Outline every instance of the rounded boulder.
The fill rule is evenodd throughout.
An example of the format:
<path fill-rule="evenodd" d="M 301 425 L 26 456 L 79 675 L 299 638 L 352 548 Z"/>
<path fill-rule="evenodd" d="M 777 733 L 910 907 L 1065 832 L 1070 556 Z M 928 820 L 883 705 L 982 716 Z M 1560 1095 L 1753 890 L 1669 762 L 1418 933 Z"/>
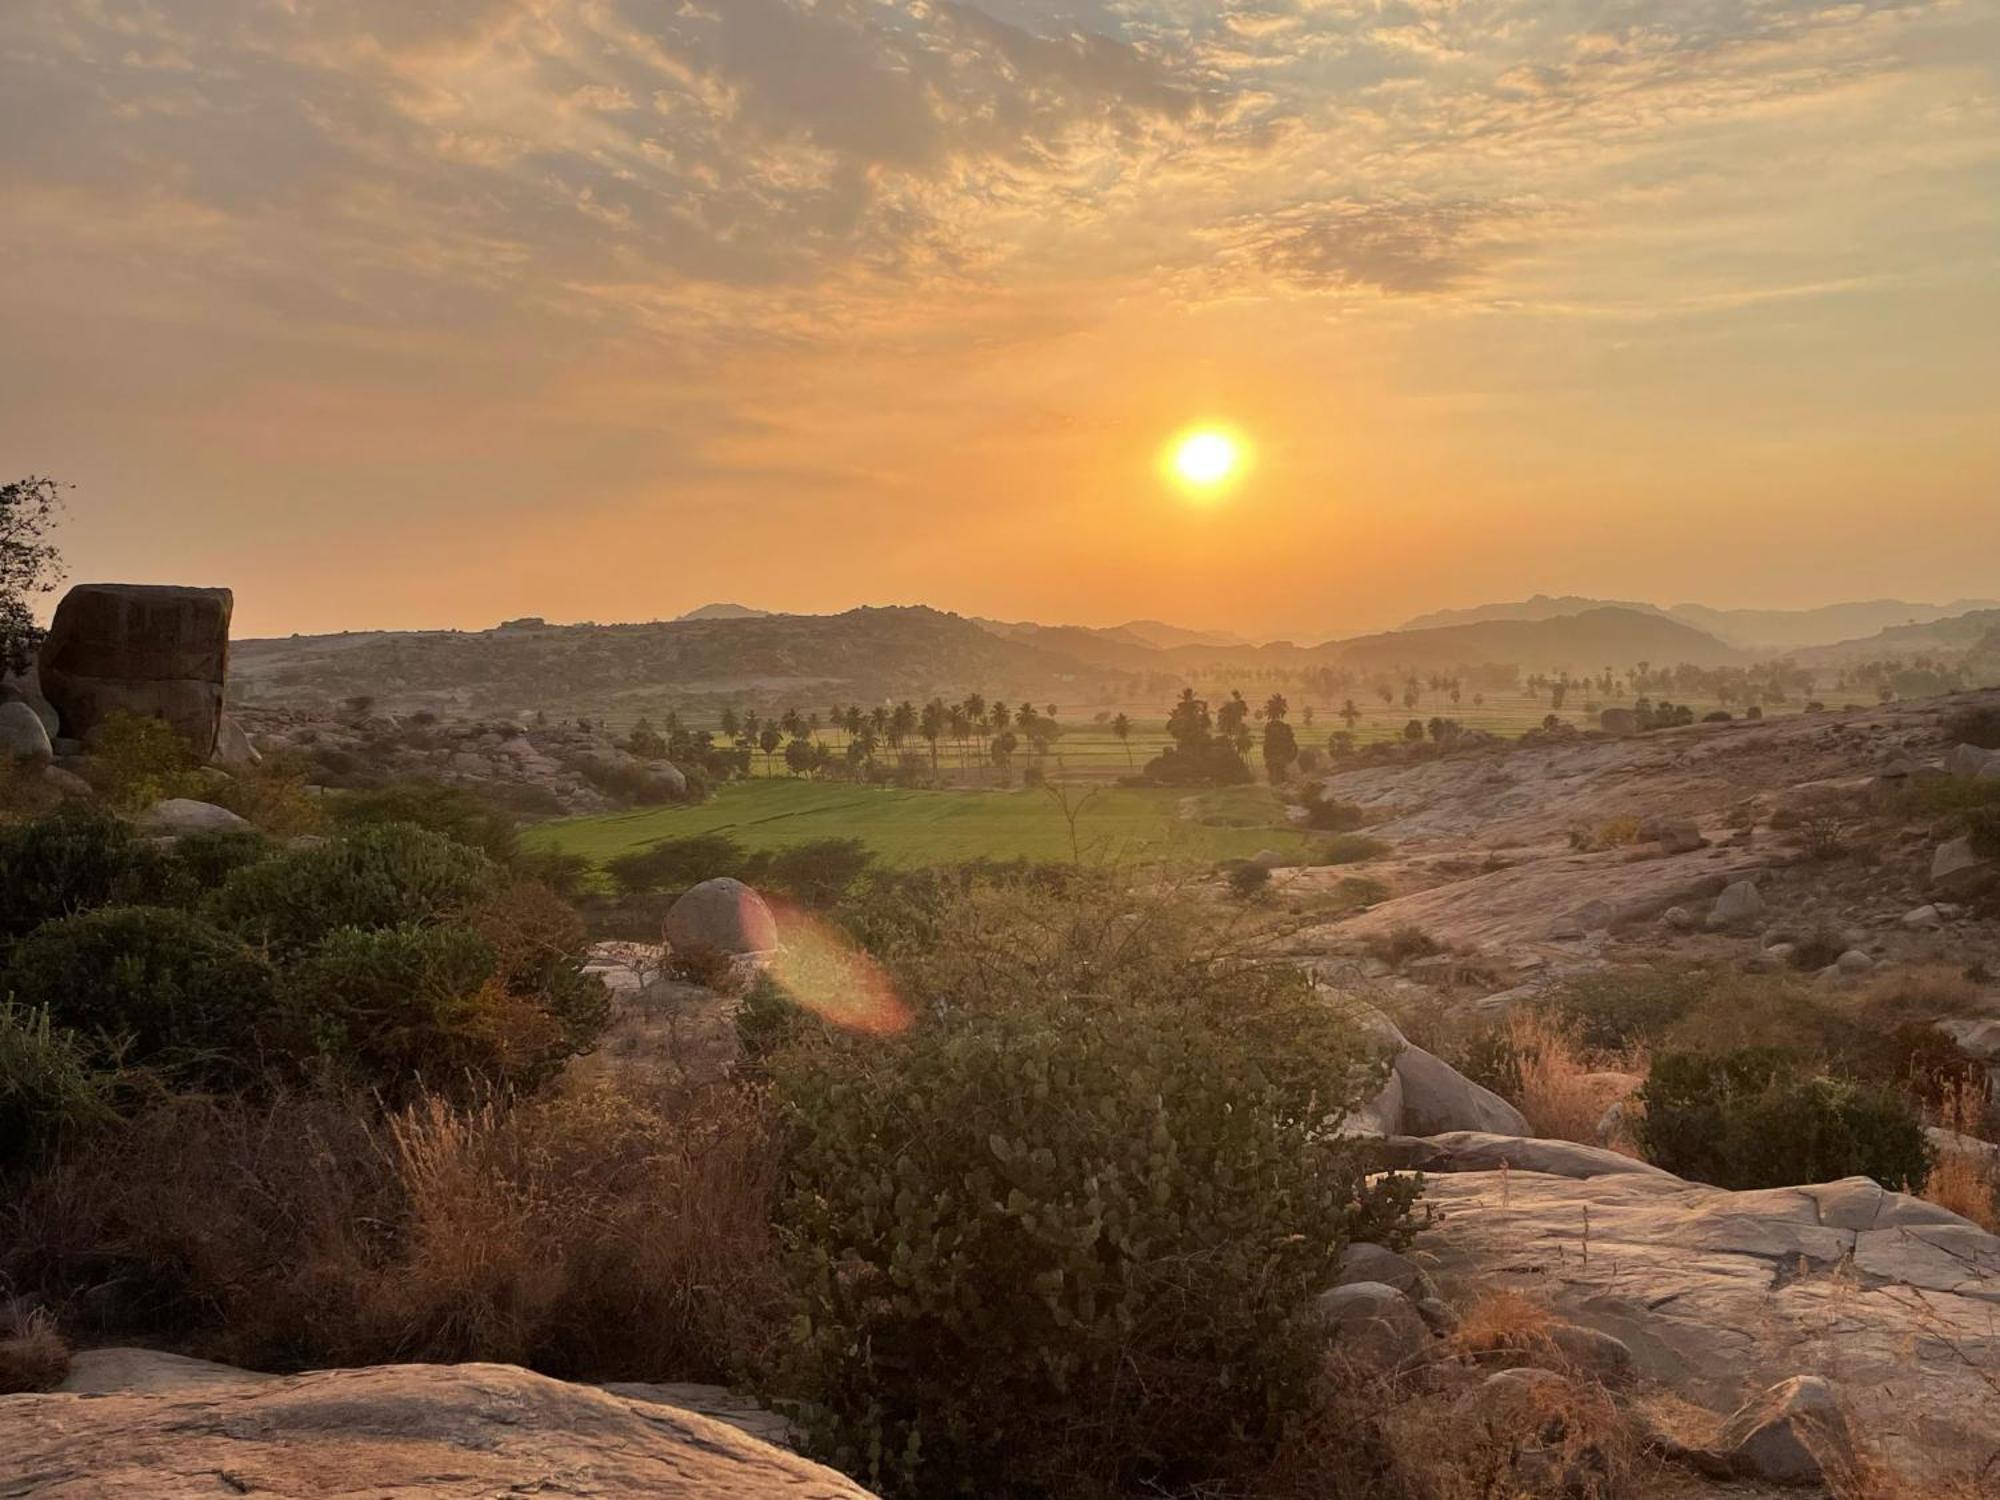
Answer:
<path fill-rule="evenodd" d="M 677 953 L 730 957 L 768 952 L 778 947 L 777 923 L 769 907 L 754 889 L 733 878 L 722 877 L 704 881 L 685 892 L 669 910 L 662 932 L 666 942 Z"/>

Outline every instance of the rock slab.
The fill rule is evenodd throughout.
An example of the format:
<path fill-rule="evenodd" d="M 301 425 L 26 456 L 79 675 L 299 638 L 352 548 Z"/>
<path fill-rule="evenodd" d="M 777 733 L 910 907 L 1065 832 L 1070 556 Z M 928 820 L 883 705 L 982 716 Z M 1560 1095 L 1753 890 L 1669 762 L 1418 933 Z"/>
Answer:
<path fill-rule="evenodd" d="M 406 1500 L 484 1500 L 495 1495 L 558 1494 L 580 1500 L 655 1496 L 686 1500 L 868 1500 L 868 1492 L 836 1473 L 692 1411 L 548 1379 L 509 1365 L 385 1366 L 136 1393 L 39 1395 L 0 1399 L 0 1500 L 212 1500 L 216 1495 L 396 1496 Z"/>

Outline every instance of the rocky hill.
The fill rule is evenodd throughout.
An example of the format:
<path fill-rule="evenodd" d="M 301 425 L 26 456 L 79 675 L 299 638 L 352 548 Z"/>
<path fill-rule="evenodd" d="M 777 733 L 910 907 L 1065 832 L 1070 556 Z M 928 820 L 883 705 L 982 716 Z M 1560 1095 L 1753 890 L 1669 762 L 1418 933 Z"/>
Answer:
<path fill-rule="evenodd" d="M 613 713 L 624 718 L 692 702 L 784 697 L 788 701 L 871 701 L 974 689 L 1012 695 L 1037 691 L 1088 669 L 1032 644 L 1001 638 L 960 617 L 925 608 L 865 608 L 827 617 L 775 615 L 617 625 L 517 625 L 481 632 L 379 632 L 238 642 L 234 648 L 232 696 L 248 706 L 312 706 L 367 695 L 381 708 L 486 715 L 541 710 L 551 715 Z"/>
<path fill-rule="evenodd" d="M 1781 652 L 1834 645 L 1905 625 L 1922 625 L 2000 606 L 2000 601 L 1967 598 L 1939 605 L 1894 599 L 1844 602 L 1803 609 L 1718 608 L 1692 602 L 1663 607 L 1649 603 L 1538 594 L 1526 600 L 1435 611 L 1410 619 L 1400 629 L 1412 631 L 1508 620 L 1546 620 L 1602 608 L 1616 608 L 1663 615 L 1705 632 L 1738 649 L 1763 652 Z"/>
<path fill-rule="evenodd" d="M 1528 671 L 1596 672 L 1607 666 L 1622 667 L 1640 661 L 1710 667 L 1742 664 L 1749 656 L 1697 629 L 1639 607 L 1607 606 L 1541 619 L 1505 619 L 1380 634 L 1336 643 L 1323 649 L 1342 665 L 1365 669 L 1439 670 L 1484 663 L 1512 664 Z"/>

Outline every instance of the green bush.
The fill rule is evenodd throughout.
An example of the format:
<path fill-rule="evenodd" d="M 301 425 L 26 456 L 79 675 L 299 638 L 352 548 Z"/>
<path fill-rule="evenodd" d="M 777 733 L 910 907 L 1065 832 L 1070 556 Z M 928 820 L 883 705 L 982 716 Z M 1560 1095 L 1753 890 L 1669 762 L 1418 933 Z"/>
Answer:
<path fill-rule="evenodd" d="M 741 877 L 760 887 L 779 891 L 810 907 L 830 907 L 841 901 L 872 862 L 872 854 L 861 840 L 853 838 L 828 838 L 800 844 L 746 861 Z"/>
<path fill-rule="evenodd" d="M 0 827 L 0 951 L 46 921 L 78 913 L 110 902 L 119 884 L 133 869 L 139 846 L 127 825 L 81 804 L 69 804 L 33 822 Z"/>
<path fill-rule="evenodd" d="M 423 1085 L 452 1096 L 494 1087 L 534 1089 L 554 1075 L 564 1061 L 592 1047 L 609 1020 L 609 1000 L 600 981 L 582 971 L 583 931 L 574 913 L 544 888 L 512 887 L 465 914 L 462 925 L 334 930 L 291 969 L 284 986 L 280 1037 L 289 1051 L 331 1066 L 353 1081 L 398 1098 Z"/>
<path fill-rule="evenodd" d="M 137 1062 L 182 1065 L 206 1076 L 231 1076 L 254 1063 L 258 1026 L 270 1011 L 276 979 L 269 965 L 234 936 L 180 910 L 144 907 L 107 907 L 47 923 L 13 947 L 4 981 L 19 1003 L 46 1010 L 56 1024 L 96 1040 L 104 1052 Z"/>
<path fill-rule="evenodd" d="M 1952 714 L 1945 725 L 1948 737 L 1957 743 L 1964 743 L 1988 749 L 2000 749 L 2000 708 L 1988 707 L 1967 707 Z"/>
<path fill-rule="evenodd" d="M 197 833 L 161 845 L 135 840 L 128 847 L 126 866 L 117 879 L 109 899 L 111 904 L 143 906 L 168 906 L 192 910 L 208 895 L 225 883 L 233 873 L 264 858 L 270 849 L 263 836 L 253 831 L 234 830 Z"/>
<path fill-rule="evenodd" d="M 606 870 L 620 889 L 628 894 L 683 890 L 705 879 L 743 876 L 748 856 L 740 843 L 728 834 L 710 833 L 662 841 L 607 861 Z"/>
<path fill-rule="evenodd" d="M 1191 1493 L 1252 1468 L 1308 1403 L 1319 1354 L 1304 1312 L 1331 1280 L 1349 1237 L 1396 1240 L 1416 1188 L 1407 1178 L 1367 1185 L 1361 1148 L 1334 1133 L 1340 1115 L 1380 1079 L 1353 1027 L 1290 972 L 1214 963 L 1173 937 L 1187 913 L 976 886 L 948 902 L 928 957 L 899 974 L 901 993 L 930 1001 L 912 1029 L 896 1039 L 836 1037 L 817 1023 L 767 1024 L 772 995 L 758 1001 L 766 1064 L 791 1146 L 777 1217 L 796 1301 L 795 1339 L 771 1384 L 804 1403 L 817 1451 L 887 1495 L 1101 1495 L 1168 1486 Z"/>
<path fill-rule="evenodd" d="M 497 884 L 497 870 L 483 854 L 439 834 L 406 824 L 390 823 L 356 828 L 336 840 L 284 852 L 234 872 L 204 906 L 213 919 L 282 958 L 305 951 L 330 932 L 345 928 L 375 930 L 434 923 L 465 909 L 491 893 Z"/>
<path fill-rule="evenodd" d="M 93 1067 L 84 1046 L 72 1033 L 54 1026 L 47 1009 L 31 1009 L 0 1001 L 0 1174 L 41 1163 L 69 1127 L 101 1122 L 112 1117 L 105 1076 Z"/>
<path fill-rule="evenodd" d="M 1365 811 L 1355 803 L 1325 798 L 1318 787 L 1312 786 L 1306 790 L 1303 802 L 1306 812 L 1306 825 L 1315 830 L 1338 833 L 1350 832 L 1361 827 L 1365 821 Z"/>
<path fill-rule="evenodd" d="M 1676 1052 L 1656 1056 L 1640 1097 L 1645 1108 L 1635 1127 L 1648 1160 L 1678 1175 L 1734 1189 L 1754 1189 L 1822 1182 L 1864 1174 L 1892 1189 L 1914 1191 L 1923 1183 L 1933 1159 L 1917 1113 L 1909 1098 L 1883 1087 L 1807 1072 L 1776 1048 L 1751 1047 L 1716 1053 Z"/>
<path fill-rule="evenodd" d="M 1313 856 L 1315 864 L 1336 865 L 1364 862 L 1383 857 L 1392 852 L 1392 846 L 1384 841 L 1370 836 L 1353 833 L 1341 833 L 1320 842 Z"/>
<path fill-rule="evenodd" d="M 183 797 L 202 798 L 208 786 L 194 751 L 166 721 L 121 711 L 108 715 L 89 735 L 89 776 L 113 805 L 129 811 L 142 809 L 163 798 Z"/>
<path fill-rule="evenodd" d="M 446 836 L 457 843 L 481 850 L 498 865 L 512 865 L 519 853 L 518 835 L 513 819 L 472 791 L 421 778 L 394 781 L 380 788 L 342 793 L 331 800 L 330 811 L 337 828 L 350 829 L 396 823 L 413 825 Z"/>
<path fill-rule="evenodd" d="M 1702 969 L 1650 967 L 1605 970 L 1573 976 L 1555 988 L 1539 1003 L 1576 1027 L 1578 1040 L 1586 1048 L 1611 1051 L 1653 1040 L 1701 1004 L 1715 984 L 1715 977 Z"/>

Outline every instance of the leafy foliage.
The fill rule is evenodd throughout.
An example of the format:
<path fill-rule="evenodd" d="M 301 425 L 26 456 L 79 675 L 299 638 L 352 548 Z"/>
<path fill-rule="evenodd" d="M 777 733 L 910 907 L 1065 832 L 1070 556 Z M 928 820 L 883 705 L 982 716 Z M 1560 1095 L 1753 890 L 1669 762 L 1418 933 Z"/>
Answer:
<path fill-rule="evenodd" d="M 47 538 L 61 506 L 60 485 L 47 477 L 32 476 L 0 485 L 0 671 L 24 673 L 44 634 L 34 623 L 32 598 L 52 590 L 61 577 L 61 558 Z"/>
<path fill-rule="evenodd" d="M 27 1008 L 10 1002 L 0 1002 L 0 1173 L 38 1163 L 56 1144 L 64 1131 L 74 1126 L 100 1122 L 111 1115 L 106 1081 L 74 1034 L 53 1025 L 48 1010 Z"/>
<path fill-rule="evenodd" d="M 1750 1047 L 1721 1052 L 1676 1052 L 1656 1056 L 1641 1095 L 1645 1111 L 1634 1127 L 1649 1160 L 1676 1174 L 1734 1189 L 1754 1189 L 1867 1175 L 1891 1189 L 1916 1191 L 1929 1171 L 1932 1157 L 1917 1113 L 1908 1099 L 1880 1086 L 1800 1070 L 1792 1059 L 1772 1048 Z"/>
<path fill-rule="evenodd" d="M 101 1051 L 137 1062 L 187 1066 L 206 1076 L 228 1077 L 254 1055 L 257 1026 L 271 1008 L 276 976 L 268 963 L 233 936 L 186 912 L 167 908 L 112 906 L 47 923 L 13 947 L 5 979 L 19 1003 L 47 1012 L 54 1022 L 96 1042 Z"/>
<path fill-rule="evenodd" d="M 209 784 L 201 774 L 199 760 L 185 740 L 165 721 L 121 711 L 111 714 L 90 732 L 90 777 L 113 806 L 130 811 L 142 809 L 164 798 L 185 797 L 202 798 Z"/>
<path fill-rule="evenodd" d="M 1058 899 L 1012 885 L 973 887 L 946 900 L 933 941 L 899 967 L 903 993 L 932 1001 L 910 1034 L 886 1043 L 833 1036 L 815 1023 L 758 1027 L 791 1150 L 778 1215 L 797 1307 L 796 1340 L 777 1380 L 814 1412 L 814 1438 L 825 1455 L 888 1494 L 1095 1494 L 1154 1479 L 1196 1483 L 1263 1455 L 1305 1404 L 1317 1361 L 1300 1311 L 1328 1282 L 1350 1235 L 1393 1239 L 1415 1191 L 1406 1179 L 1366 1186 L 1359 1148 L 1334 1127 L 1375 1076 L 1345 1018 L 1313 999 L 1297 976 L 1226 963 L 1180 939 L 1155 948 L 1148 939 L 1188 915 L 1111 898 Z M 1013 955 L 1003 974 L 984 969 L 996 946 Z"/>
<path fill-rule="evenodd" d="M 345 830 L 394 823 L 409 824 L 445 836 L 462 845 L 481 850 L 498 865 L 512 864 L 519 852 L 517 831 L 511 818 L 468 789 L 419 778 L 407 778 L 377 788 L 344 793 L 332 802 L 332 813 L 336 826 Z"/>
<path fill-rule="evenodd" d="M 494 889 L 498 874 L 485 856 L 440 834 L 405 824 L 365 825 L 326 843 L 287 851 L 234 872 L 206 905 L 211 916 L 253 943 L 268 945 L 280 958 L 303 952 L 328 933 L 344 928 L 375 930 L 435 923 L 474 904 Z"/>

